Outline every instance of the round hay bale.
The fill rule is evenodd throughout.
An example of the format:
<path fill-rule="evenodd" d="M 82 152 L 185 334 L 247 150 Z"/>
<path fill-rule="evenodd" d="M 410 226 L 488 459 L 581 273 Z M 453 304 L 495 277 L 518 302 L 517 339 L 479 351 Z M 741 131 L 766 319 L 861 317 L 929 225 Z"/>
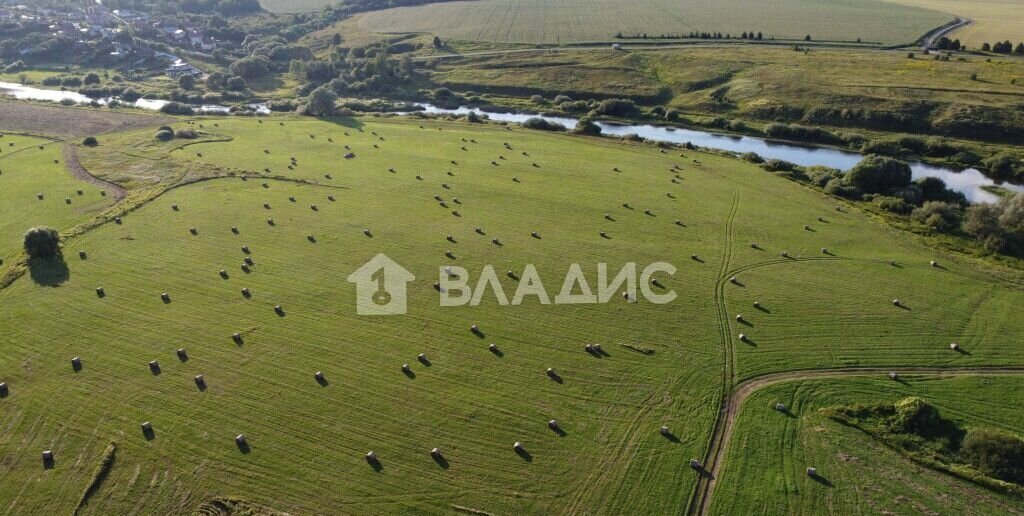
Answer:
<path fill-rule="evenodd" d="M 296 202 L 296 198 L 294 196 L 290 196 L 289 199 L 290 202 Z"/>
<path fill-rule="evenodd" d="M 270 226 L 276 226 L 276 223 L 274 219 L 273 218 L 269 218 L 268 220 L 267 218 L 267 224 Z"/>
<path fill-rule="evenodd" d="M 147 421 L 142 423 L 141 426 L 142 431 L 146 434 L 148 434 L 152 433 L 153 429 L 151 423 Z"/>
<path fill-rule="evenodd" d="M 523 444 L 522 443 L 518 441 L 514 443 L 513 448 L 516 452 L 522 453 L 524 450 Z"/>
<path fill-rule="evenodd" d="M 804 229 L 808 231 L 811 231 L 812 229 L 810 225 L 803 225 Z"/>
<path fill-rule="evenodd" d="M 736 284 L 738 283 L 738 279 L 736 276 L 732 276 L 729 280 L 731 283 Z"/>
<path fill-rule="evenodd" d="M 173 211 L 180 211 L 179 206 L 176 204 L 172 204 L 171 207 Z"/>
<path fill-rule="evenodd" d="M 560 429 L 558 421 L 554 419 L 550 420 L 549 420 L 547 424 L 550 429 L 556 431 Z"/>
<path fill-rule="evenodd" d="M 65 201 L 66 204 L 70 205 L 72 203 L 71 198 L 66 198 Z"/>
<path fill-rule="evenodd" d="M 783 251 L 783 252 L 780 253 L 780 256 L 784 258 L 788 258 L 789 256 L 788 252 Z"/>
<path fill-rule="evenodd" d="M 370 230 L 364 228 L 363 233 L 365 236 L 372 237 L 372 234 Z"/>
<path fill-rule="evenodd" d="M 166 302 L 170 301 L 170 297 L 168 293 L 165 292 L 160 295 L 161 299 L 162 300 Z"/>
<path fill-rule="evenodd" d="M 480 332 L 478 325 L 474 324 L 470 327 L 471 332 L 475 334 L 479 334 Z"/>
<path fill-rule="evenodd" d="M 245 435 L 244 434 L 240 434 L 236 436 L 235 440 L 236 444 L 240 447 L 244 447 L 247 446 L 247 440 Z"/>
<path fill-rule="evenodd" d="M 195 229 L 194 227 L 189 229 L 190 234 L 194 235 L 192 236 L 198 235 L 198 231 L 196 227 Z"/>
<path fill-rule="evenodd" d="M 780 402 L 781 403 L 776 403 L 774 407 L 776 411 L 783 412 L 785 412 L 787 409 L 786 405 Z"/>
<path fill-rule="evenodd" d="M 954 351 L 959 351 L 960 347 L 959 344 L 954 342 L 949 344 L 949 348 Z"/>
<path fill-rule="evenodd" d="M 594 351 L 593 345 L 589 344 L 586 344 L 584 347 L 585 351 L 589 353 L 593 353 Z"/>
<path fill-rule="evenodd" d="M 660 434 L 664 436 L 671 436 L 671 432 L 668 426 L 661 426 L 659 430 Z"/>
<path fill-rule="evenodd" d="M 826 255 L 829 254 L 829 250 L 830 249 L 822 247 L 824 248 L 821 248 L 821 253 Z"/>
<path fill-rule="evenodd" d="M 738 322 L 742 322 L 744 320 L 742 314 L 737 314 L 735 317 L 735 318 Z"/>
<path fill-rule="evenodd" d="M 898 307 L 901 306 L 901 301 L 898 299 L 893 299 L 892 302 L 893 305 Z"/>
<path fill-rule="evenodd" d="M 437 459 L 441 459 L 442 457 L 442 453 L 440 449 L 436 447 L 431 449 L 430 454 L 432 458 Z"/>
<path fill-rule="evenodd" d="M 808 467 L 806 471 L 806 472 L 809 477 L 813 477 L 817 476 L 817 471 L 815 467 Z"/>
<path fill-rule="evenodd" d="M 317 371 L 314 376 L 315 376 L 316 381 L 322 383 L 325 381 L 325 377 L 323 373 L 321 371 Z"/>
<path fill-rule="evenodd" d="M 266 209 L 271 209 L 271 207 L 269 203 L 264 203 L 263 206 Z"/>
<path fill-rule="evenodd" d="M 219 271 L 219 275 L 224 279 L 228 279 L 229 277 L 227 271 L 222 269 L 222 270 Z"/>
<path fill-rule="evenodd" d="M 409 364 L 403 364 L 401 368 L 403 372 L 407 374 L 411 373 L 411 366 L 410 368 Z"/>
<path fill-rule="evenodd" d="M 9 388 L 7 384 L 8 383 L 3 382 L 1 383 L 0 384 L 0 397 L 6 397 L 9 393 Z"/>
<path fill-rule="evenodd" d="M 938 267 L 938 262 L 934 260 L 932 260 L 931 262 L 930 260 L 930 265 L 933 267 Z"/>
<path fill-rule="evenodd" d="M 114 220 L 115 224 L 120 225 L 122 224 L 122 220 L 121 217 L 115 217 Z"/>
<path fill-rule="evenodd" d="M 281 305 L 278 305 L 274 307 L 274 311 L 279 315 L 284 315 L 285 313 Z"/>
<path fill-rule="evenodd" d="M 73 367 L 73 368 L 76 372 L 82 368 L 82 362 L 80 358 L 76 356 L 71 359 L 71 363 Z"/>
<path fill-rule="evenodd" d="M 42 193 L 38 193 L 37 195 L 37 199 L 39 200 L 43 200 L 44 198 L 44 194 Z"/>
<path fill-rule="evenodd" d="M 329 201 L 334 202 L 336 201 L 336 197 L 333 195 L 329 195 L 328 198 Z"/>
<path fill-rule="evenodd" d="M 87 255 L 86 251 L 79 251 L 79 256 L 81 260 L 83 260 L 87 259 Z"/>
<path fill-rule="evenodd" d="M 318 206 L 314 204 L 315 205 L 311 205 L 310 207 L 312 211 L 318 211 Z"/>
<path fill-rule="evenodd" d="M 489 344 L 488 348 L 491 352 L 496 354 L 501 352 L 500 351 L 499 349 L 495 344 L 491 343 L 493 344 Z"/>
<path fill-rule="evenodd" d="M 177 357 L 182 361 L 186 361 L 188 359 L 188 355 L 186 349 L 184 348 L 179 348 L 176 352 Z"/>
<path fill-rule="evenodd" d="M 484 235 L 485 233 L 483 229 L 479 227 L 475 228 L 475 230 L 476 234 Z"/>
<path fill-rule="evenodd" d="M 603 348 L 602 350 L 601 344 L 597 343 L 599 344 L 593 344 L 593 349 L 598 353 L 603 353 Z"/>
<path fill-rule="evenodd" d="M 241 292 L 244 297 L 251 297 L 251 293 L 249 289 L 250 288 L 245 288 L 241 289 Z"/>
<path fill-rule="evenodd" d="M 236 225 L 231 228 L 231 232 L 236 235 L 239 234 L 239 229 Z"/>
<path fill-rule="evenodd" d="M 254 262 L 252 258 L 248 256 L 244 259 L 244 263 L 249 266 L 253 266 L 254 264 Z"/>
<path fill-rule="evenodd" d="M 695 470 L 701 470 L 703 467 L 702 463 L 699 460 L 695 459 L 691 459 L 689 463 L 691 468 Z"/>
<path fill-rule="evenodd" d="M 152 373 L 155 374 L 159 374 L 161 370 L 158 360 L 154 360 L 149 363 L 149 367 Z"/>
<path fill-rule="evenodd" d="M 203 375 L 197 375 L 194 377 L 194 381 L 199 388 L 202 389 L 204 388 L 206 384 L 205 379 Z"/>
<path fill-rule="evenodd" d="M 246 273 L 249 273 L 250 271 L 251 270 L 249 265 L 245 263 L 244 262 L 241 266 L 241 270 Z"/>
<path fill-rule="evenodd" d="M 103 287 L 97 287 L 96 290 L 97 296 L 102 298 L 103 297 L 105 296 L 105 291 Z"/>
<path fill-rule="evenodd" d="M 757 301 L 754 301 L 753 304 L 754 307 L 758 309 L 761 308 L 761 304 Z"/>
<path fill-rule="evenodd" d="M 240 343 L 244 340 L 243 339 L 241 334 L 237 332 L 233 334 L 232 338 L 236 343 Z"/>
<path fill-rule="evenodd" d="M 891 380 L 896 380 L 900 377 L 899 376 L 896 372 L 890 372 L 889 371 L 888 376 Z"/>
<path fill-rule="evenodd" d="M 738 336 L 739 340 L 743 342 L 746 342 L 748 338 L 746 335 L 747 334 L 740 333 Z"/>

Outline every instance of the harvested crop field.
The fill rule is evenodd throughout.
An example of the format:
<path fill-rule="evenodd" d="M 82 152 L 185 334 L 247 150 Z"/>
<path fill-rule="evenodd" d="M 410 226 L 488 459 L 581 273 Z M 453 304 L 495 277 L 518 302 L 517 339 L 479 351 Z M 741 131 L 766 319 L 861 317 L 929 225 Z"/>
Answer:
<path fill-rule="evenodd" d="M 75 137 L 148 127 L 167 123 L 172 120 L 162 116 L 140 112 L 120 112 L 96 108 L 74 108 L 63 106 L 53 106 L 20 102 L 0 101 L 0 130 L 22 132 L 63 137 Z"/>
<path fill-rule="evenodd" d="M 361 26 L 374 32 L 428 32 L 452 39 L 510 43 L 532 43 L 559 44 L 581 42 L 613 41 L 617 34 L 686 34 L 690 32 L 718 32 L 736 35 L 749 31 L 763 33 L 765 38 L 786 39 L 803 39 L 807 34 L 818 40 L 878 42 L 888 44 L 913 42 L 930 30 L 951 21 L 952 16 L 945 13 L 873 0 L 854 2 L 838 0 L 783 0 L 772 2 L 751 2 L 744 0 L 685 0 L 674 2 L 662 0 L 642 0 L 631 2 L 607 0 L 483 0 L 448 2 L 371 12 L 361 16 Z"/>

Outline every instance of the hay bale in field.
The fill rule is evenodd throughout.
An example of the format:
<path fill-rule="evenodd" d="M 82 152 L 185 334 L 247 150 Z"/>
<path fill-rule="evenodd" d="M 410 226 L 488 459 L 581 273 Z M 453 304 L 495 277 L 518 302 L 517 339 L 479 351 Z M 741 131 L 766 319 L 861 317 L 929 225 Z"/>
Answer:
<path fill-rule="evenodd" d="M 77 191 L 77 195 L 81 196 L 84 195 L 84 191 L 82 189 L 78 189 Z"/>
<path fill-rule="evenodd" d="M 317 382 L 323 384 L 326 380 L 324 375 L 321 371 L 317 371 L 314 376 Z"/>
<path fill-rule="evenodd" d="M 268 210 L 271 209 L 270 203 L 265 203 L 264 202 L 263 207 Z"/>
<path fill-rule="evenodd" d="M 774 407 L 776 411 L 782 412 L 786 412 L 788 410 L 787 409 L 786 405 L 780 402 L 781 403 L 776 403 Z"/>
<path fill-rule="evenodd" d="M 42 193 L 37 193 L 37 199 L 40 200 L 44 200 L 44 194 Z"/>
<path fill-rule="evenodd" d="M 242 263 L 240 267 L 242 271 L 246 273 L 250 273 L 251 269 L 250 270 L 250 265 L 246 263 Z"/>
<path fill-rule="evenodd" d="M 236 235 L 239 234 L 239 229 L 236 225 L 231 228 L 231 232 Z"/>
<path fill-rule="evenodd" d="M 189 229 L 190 234 L 191 234 L 194 236 L 198 235 L 198 231 L 196 227 L 195 229 L 194 227 Z"/>
<path fill-rule="evenodd" d="M 368 237 L 372 237 L 373 236 L 370 230 L 368 229 L 364 229 L 363 232 L 364 235 Z"/>
<path fill-rule="evenodd" d="M 892 266 L 897 266 L 897 261 L 895 260 L 889 260 L 888 264 L 889 263 Z"/>
<path fill-rule="evenodd" d="M 103 287 L 97 287 L 96 290 L 97 296 L 101 298 L 105 297 L 105 291 Z"/>
<path fill-rule="evenodd" d="M 289 201 L 294 203 L 295 201 L 296 203 L 296 198 L 293 196 L 289 196 Z"/>
<path fill-rule="evenodd" d="M 806 231 L 811 231 L 812 229 L 810 225 L 805 225 L 803 226 Z"/>
<path fill-rule="evenodd" d="M 244 263 L 249 266 L 253 266 L 254 264 L 254 262 L 252 258 L 247 256 L 244 260 Z"/>
<path fill-rule="evenodd" d="M 396 171 L 393 167 L 389 167 L 388 171 L 391 173 L 396 173 Z"/>
<path fill-rule="evenodd" d="M 898 299 L 893 299 L 892 302 L 893 305 L 897 307 L 900 307 L 901 305 L 901 301 Z"/>
<path fill-rule="evenodd" d="M 371 464 L 378 464 L 379 460 L 377 455 L 374 451 L 370 451 L 366 453 L 365 458 L 366 461 Z"/>
<path fill-rule="evenodd" d="M 176 354 L 180 361 L 184 362 L 188 360 L 188 356 L 187 352 L 185 348 L 180 348 L 176 350 Z"/>
<path fill-rule="evenodd" d="M 242 344 L 243 342 L 243 338 L 241 334 L 237 332 L 233 334 L 232 339 L 232 340 L 238 344 Z"/>
<path fill-rule="evenodd" d="M 121 217 L 115 217 L 114 220 L 115 224 L 120 225 L 122 224 L 122 220 Z"/>
<path fill-rule="evenodd" d="M 518 441 L 514 443 L 513 448 L 517 453 L 522 453 L 525 451 L 524 447 L 522 443 Z"/>
<path fill-rule="evenodd" d="M 402 365 L 401 369 L 404 373 L 408 375 L 412 373 L 410 365 L 406 363 Z"/>
<path fill-rule="evenodd" d="M 824 248 L 821 248 L 821 253 L 826 255 L 830 254 L 829 250 L 830 249 L 822 247 Z"/>
<path fill-rule="evenodd" d="M 244 297 L 249 298 L 251 297 L 251 293 L 249 288 L 245 288 L 241 289 L 241 292 Z"/>
<path fill-rule="evenodd" d="M 0 398 L 7 397 L 9 394 L 9 390 L 8 386 L 5 382 L 1 382 L 3 383 L 0 383 Z"/>
<path fill-rule="evenodd" d="M 160 296 L 162 301 L 166 302 L 170 302 L 170 297 L 168 293 L 166 292 L 160 294 Z"/>
<path fill-rule="evenodd" d="M 456 243 L 456 239 L 453 237 L 454 236 L 449 234 L 448 236 L 447 234 L 446 240 L 452 243 Z"/>
<path fill-rule="evenodd" d="M 263 184 L 262 182 L 262 187 L 266 189 L 269 189 L 269 183 L 265 182 Z"/>
<path fill-rule="evenodd" d="M 51 469 L 54 464 L 54 453 L 50 450 L 46 450 L 42 452 L 42 458 L 43 464 L 45 469 Z"/>
<path fill-rule="evenodd" d="M 71 363 L 74 371 L 80 371 L 82 368 L 82 362 L 80 358 L 76 356 L 71 359 Z"/>
<path fill-rule="evenodd" d="M 938 267 L 938 262 L 934 260 L 932 260 L 931 262 L 930 260 L 930 265 L 933 267 Z"/>
<path fill-rule="evenodd" d="M 738 339 L 742 342 L 747 342 L 748 338 L 746 334 L 741 333 L 738 335 Z"/>
<path fill-rule="evenodd" d="M 888 376 L 891 380 L 898 380 L 899 377 L 897 373 L 895 372 L 890 372 L 889 371 Z"/>
<path fill-rule="evenodd" d="M 151 371 L 154 375 L 156 375 L 160 374 L 161 370 L 158 360 L 154 360 L 149 363 L 149 367 Z"/>
<path fill-rule="evenodd" d="M 284 316 L 286 314 L 285 313 L 282 306 L 278 305 L 274 307 L 274 309 L 275 313 L 280 316 Z"/>
<path fill-rule="evenodd" d="M 172 204 L 171 207 L 173 211 L 180 211 L 179 206 L 176 204 Z"/>
<path fill-rule="evenodd" d="M 308 235 L 307 238 L 311 243 L 316 243 L 317 241 L 314 235 Z"/>
<path fill-rule="evenodd" d="M 584 347 L 585 351 L 589 353 L 594 353 L 594 349 L 592 344 L 586 344 Z"/>
<path fill-rule="evenodd" d="M 315 205 L 311 205 L 310 207 L 312 211 L 318 211 L 318 206 L 314 204 Z"/>
<path fill-rule="evenodd" d="M 458 210 L 454 210 L 453 212 L 452 210 L 452 215 L 457 217 L 461 217 L 461 215 L 459 211 Z"/>
<path fill-rule="evenodd" d="M 605 238 L 609 238 L 608 234 L 604 231 L 600 231 L 599 233 L 600 237 Z"/>
<path fill-rule="evenodd" d="M 424 353 L 420 353 L 417 357 L 418 361 L 425 365 L 429 366 L 431 363 L 429 359 Z"/>
<path fill-rule="evenodd" d="M 327 173 L 328 174 L 324 174 L 324 177 L 327 179 L 332 179 L 332 178 L 331 174 Z"/>
<path fill-rule="evenodd" d="M 599 354 L 604 354 L 601 344 L 597 343 L 592 345 L 593 349 L 593 350 Z"/>
<path fill-rule="evenodd" d="M 789 253 L 785 251 L 784 251 L 780 253 L 780 256 L 784 258 L 788 258 L 789 257 Z"/>
<path fill-rule="evenodd" d="M 667 437 L 672 435 L 671 431 L 668 426 L 661 426 L 659 430 L 660 434 Z"/>
<path fill-rule="evenodd" d="M 731 276 L 733 277 L 730 277 L 729 281 L 734 284 L 738 284 L 739 282 L 738 278 L 736 276 Z"/>
<path fill-rule="evenodd" d="M 691 468 L 695 470 L 699 470 L 703 469 L 703 465 L 702 464 L 699 460 L 695 459 L 691 459 L 689 462 Z"/>
<path fill-rule="evenodd" d="M 500 355 L 501 353 L 500 349 L 494 344 L 492 343 L 493 344 L 489 344 L 488 348 L 490 352 Z"/>
<path fill-rule="evenodd" d="M 521 182 L 519 178 L 517 177 L 512 177 L 512 181 L 516 183 L 520 183 Z"/>
<path fill-rule="evenodd" d="M 806 471 L 806 474 L 810 477 L 816 477 L 817 475 L 817 471 L 815 467 L 808 467 Z"/>
<path fill-rule="evenodd" d="M 735 317 L 735 319 L 739 322 L 743 322 L 744 320 L 743 315 L 741 314 L 737 314 Z"/>
<path fill-rule="evenodd" d="M 954 351 L 958 351 L 961 349 L 960 348 L 959 344 L 954 342 L 949 344 L 949 348 Z"/>
<path fill-rule="evenodd" d="M 531 234 L 532 237 L 538 239 L 540 239 L 541 238 L 538 232 L 537 231 L 533 231 Z"/>
<path fill-rule="evenodd" d="M 476 233 L 481 235 L 485 235 L 485 233 L 483 229 L 479 227 L 478 227 L 474 229 Z"/>
<path fill-rule="evenodd" d="M 66 198 L 65 201 L 66 204 L 70 205 L 72 202 L 71 198 Z"/>
<path fill-rule="evenodd" d="M 235 437 L 236 446 L 237 445 L 241 448 L 247 447 L 247 439 L 245 435 L 244 434 L 240 434 Z"/>
<path fill-rule="evenodd" d="M 141 429 L 144 434 L 148 436 L 153 434 L 153 428 L 151 423 L 147 421 L 148 422 L 143 422 L 141 425 Z"/>
<path fill-rule="evenodd" d="M 438 460 L 442 458 L 442 453 L 440 449 L 441 448 L 434 447 L 430 452 L 431 457 L 435 459 L 436 460 Z"/>
<path fill-rule="evenodd" d="M 333 195 L 329 195 L 328 198 L 329 201 L 334 202 L 336 201 L 336 197 Z"/>
<path fill-rule="evenodd" d="M 462 204 L 460 200 L 456 197 L 455 197 L 451 200 L 456 204 Z"/>
<path fill-rule="evenodd" d="M 87 255 L 86 251 L 79 251 L 79 256 L 81 260 L 83 260 L 87 259 Z"/>
<path fill-rule="evenodd" d="M 761 304 L 757 301 L 755 301 L 754 300 L 753 305 L 756 309 L 760 309 L 761 308 Z"/>
<path fill-rule="evenodd" d="M 451 250 L 445 252 L 445 256 L 449 258 L 450 259 L 454 259 L 455 257 L 455 256 Z"/>
<path fill-rule="evenodd" d="M 276 223 L 274 219 L 272 218 L 268 219 L 267 220 L 267 224 L 270 226 L 276 226 Z"/>
<path fill-rule="evenodd" d="M 204 390 L 206 388 L 206 384 L 205 379 L 203 375 L 197 375 L 194 377 L 194 381 L 197 386 L 200 390 Z"/>
<path fill-rule="evenodd" d="M 499 246 L 503 245 L 502 244 L 501 241 L 497 238 L 493 238 L 492 241 L 493 244 Z"/>

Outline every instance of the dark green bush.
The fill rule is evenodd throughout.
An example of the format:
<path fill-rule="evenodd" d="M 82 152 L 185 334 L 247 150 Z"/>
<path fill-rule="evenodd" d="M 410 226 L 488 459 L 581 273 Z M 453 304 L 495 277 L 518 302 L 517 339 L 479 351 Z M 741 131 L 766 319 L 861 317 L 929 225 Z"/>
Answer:
<path fill-rule="evenodd" d="M 969 430 L 961 445 L 961 455 L 973 466 L 984 474 L 1009 482 L 1024 484 L 1024 441 L 1019 437 L 1000 430 L 983 428 Z"/>
<path fill-rule="evenodd" d="M 949 233 L 954 231 L 960 227 L 960 212 L 956 205 L 940 201 L 927 201 L 920 207 L 912 211 L 911 218 L 913 221 L 927 226 L 939 232 L 945 233 Z"/>
<path fill-rule="evenodd" d="M 875 155 L 868 155 L 846 174 L 845 181 L 850 185 L 865 193 L 886 193 L 909 185 L 912 176 L 910 167 L 904 162 L 887 157 Z"/>
<path fill-rule="evenodd" d="M 565 126 L 557 123 L 551 122 L 545 119 L 537 117 L 532 117 L 523 122 L 522 126 L 529 129 L 548 131 L 555 131 L 559 132 L 568 130 Z"/>

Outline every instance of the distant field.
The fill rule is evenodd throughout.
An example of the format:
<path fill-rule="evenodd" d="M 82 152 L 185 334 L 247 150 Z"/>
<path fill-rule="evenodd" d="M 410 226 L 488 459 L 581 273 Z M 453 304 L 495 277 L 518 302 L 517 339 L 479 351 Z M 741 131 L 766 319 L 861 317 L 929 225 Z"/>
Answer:
<path fill-rule="evenodd" d="M 911 396 L 920 397 L 940 410 L 941 416 L 967 427 L 982 425 L 1019 433 L 1024 415 L 1024 381 L 1020 378 L 938 378 L 908 376 L 898 383 L 885 378 L 846 378 L 838 380 L 794 381 L 769 387 L 752 395 L 742 407 L 713 501 L 710 514 L 955 514 L 983 515 L 1024 513 L 1024 503 L 973 484 L 921 466 L 860 431 L 828 419 L 818 411 L 835 405 L 889 403 Z M 806 467 L 816 467 L 823 481 L 816 481 L 806 475 Z M 782 401 L 790 410 L 789 414 L 781 413 L 772 407 Z"/>
<path fill-rule="evenodd" d="M 477 1 L 451 2 L 373 12 L 362 15 L 361 24 L 366 29 L 379 32 L 432 32 L 444 38 L 509 43 L 565 43 L 613 40 L 616 33 L 635 34 L 687 33 L 693 31 L 715 31 L 737 35 L 744 31 L 763 32 L 765 36 L 780 39 L 800 39 L 809 34 L 815 39 L 852 41 L 860 38 L 867 42 L 910 43 L 932 29 L 949 21 L 952 17 L 947 14 L 873 0 L 784 0 L 769 2 L 751 2 L 747 0 L 642 0 L 631 2 L 607 0 L 481 0 Z"/>
<path fill-rule="evenodd" d="M 970 25 L 955 32 L 952 36 L 973 49 L 980 48 L 983 43 L 1009 40 L 1015 43 L 1024 41 L 1024 5 L 1018 0 L 973 0 L 969 1 L 951 0 L 887 0 L 895 3 L 950 13 L 974 21 Z"/>
<path fill-rule="evenodd" d="M 276 13 L 298 13 L 315 11 L 331 5 L 342 3 L 342 0 L 260 0 L 261 6 L 268 11 Z"/>

